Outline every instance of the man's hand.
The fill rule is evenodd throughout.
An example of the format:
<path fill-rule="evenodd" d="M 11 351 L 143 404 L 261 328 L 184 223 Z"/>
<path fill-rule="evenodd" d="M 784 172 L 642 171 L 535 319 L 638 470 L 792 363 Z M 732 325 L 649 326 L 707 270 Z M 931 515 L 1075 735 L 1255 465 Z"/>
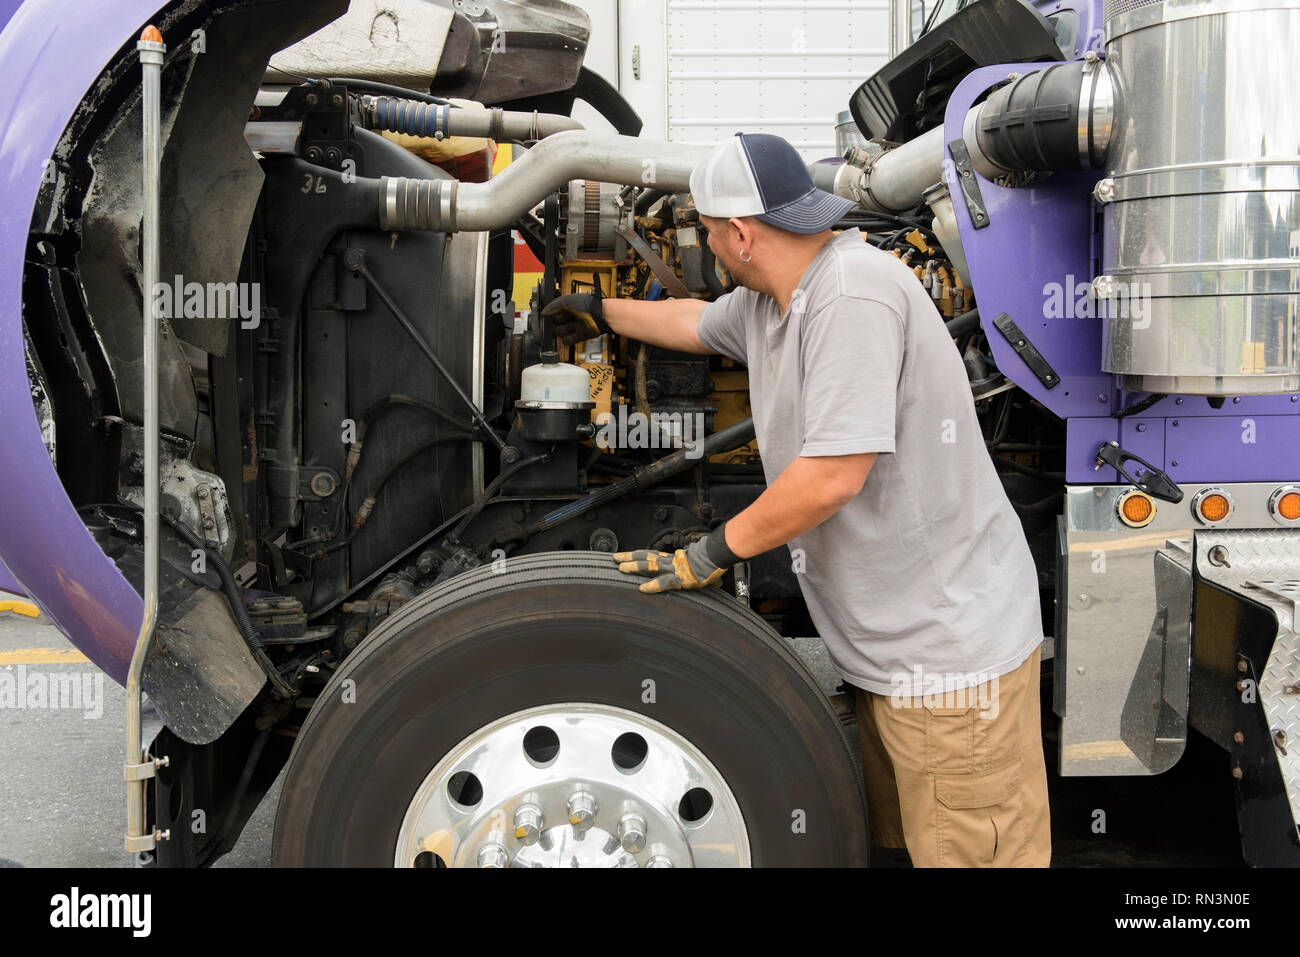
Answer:
<path fill-rule="evenodd" d="M 554 318 L 556 338 L 564 344 L 573 345 L 613 331 L 603 317 L 602 298 L 598 293 L 578 293 L 562 296 L 549 303 L 542 311 L 543 318 Z"/>
<path fill-rule="evenodd" d="M 726 544 L 724 524 L 706 536 L 673 553 L 650 550 L 640 550 L 616 553 L 613 557 L 622 573 L 655 576 L 638 589 L 644 593 L 658 593 L 663 591 L 685 589 L 698 589 L 718 584 L 728 568 L 740 560 Z"/>

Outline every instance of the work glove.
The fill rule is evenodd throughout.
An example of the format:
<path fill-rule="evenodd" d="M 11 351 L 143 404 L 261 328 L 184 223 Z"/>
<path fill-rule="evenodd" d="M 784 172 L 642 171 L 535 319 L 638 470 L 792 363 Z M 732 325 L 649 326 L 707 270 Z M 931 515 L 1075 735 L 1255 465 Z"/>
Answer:
<path fill-rule="evenodd" d="M 572 345 L 613 332 L 603 317 L 601 293 L 598 287 L 595 293 L 578 293 L 562 296 L 549 303 L 542 311 L 543 319 L 553 319 L 556 338 L 564 344 Z"/>
<path fill-rule="evenodd" d="M 724 523 L 704 537 L 673 553 L 645 549 L 613 554 L 621 573 L 655 576 L 638 589 L 644 593 L 658 593 L 663 591 L 683 589 L 698 589 L 718 584 L 728 568 L 741 560 L 728 546 L 725 540 Z"/>

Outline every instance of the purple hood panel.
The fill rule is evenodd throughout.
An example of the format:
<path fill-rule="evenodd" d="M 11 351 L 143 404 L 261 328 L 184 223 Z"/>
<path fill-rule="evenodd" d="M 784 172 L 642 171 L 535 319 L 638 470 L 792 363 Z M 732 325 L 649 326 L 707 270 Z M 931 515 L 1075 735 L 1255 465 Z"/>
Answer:
<path fill-rule="evenodd" d="M 0 561 L 0 592 L 5 592 L 16 595 L 25 595 L 25 591 L 22 587 L 12 575 L 4 564 Z"/>
<path fill-rule="evenodd" d="M 0 86 L 8 92 L 0 102 L 0 416 L 5 424 L 5 438 L 0 444 L 0 556 L 31 597 L 72 641 L 117 682 L 124 682 L 143 611 L 142 600 L 88 533 L 68 498 L 45 450 L 31 399 L 25 365 L 21 318 L 23 258 L 43 167 L 84 95 L 121 46 L 135 38 L 159 7 L 157 0 L 114 0 L 112 4 L 67 0 L 26 0 L 0 31 Z"/>

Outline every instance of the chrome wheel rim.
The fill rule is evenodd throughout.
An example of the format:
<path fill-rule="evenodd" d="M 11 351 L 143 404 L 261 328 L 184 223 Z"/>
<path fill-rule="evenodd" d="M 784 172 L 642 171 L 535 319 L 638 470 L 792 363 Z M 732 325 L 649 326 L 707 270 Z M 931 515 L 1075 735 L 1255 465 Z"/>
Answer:
<path fill-rule="evenodd" d="M 746 867 L 751 864 L 747 830 L 734 795 L 712 762 L 691 742 L 666 725 L 636 712 L 601 704 L 563 703 L 528 709 L 504 716 L 476 731 L 450 750 L 424 778 L 405 814 L 397 842 L 395 861 L 397 867 Z"/>

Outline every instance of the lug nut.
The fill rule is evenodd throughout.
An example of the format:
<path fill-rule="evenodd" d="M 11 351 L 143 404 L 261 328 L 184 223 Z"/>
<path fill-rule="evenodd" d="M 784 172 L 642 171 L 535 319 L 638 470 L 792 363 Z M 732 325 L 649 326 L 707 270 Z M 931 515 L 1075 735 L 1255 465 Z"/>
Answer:
<path fill-rule="evenodd" d="M 582 790 L 572 793 L 567 802 L 567 811 L 570 824 L 576 834 L 584 833 L 592 827 L 595 821 L 598 806 L 593 794 Z"/>
<path fill-rule="evenodd" d="M 540 808 L 535 804 L 527 803 L 519 806 L 516 811 L 514 817 L 515 836 L 523 845 L 533 845 L 539 840 L 542 828 L 542 814 Z"/>
<path fill-rule="evenodd" d="M 618 835 L 622 848 L 629 853 L 635 854 L 641 852 L 646 846 L 646 821 L 638 814 L 630 813 L 624 815 L 618 825 Z"/>
<path fill-rule="evenodd" d="M 478 867 L 483 868 L 506 868 L 509 864 L 509 857 L 504 847 L 496 843 L 484 845 L 478 852 Z"/>
<path fill-rule="evenodd" d="M 662 855 L 656 855 L 646 865 L 647 868 L 673 868 L 674 866 L 668 858 Z"/>

